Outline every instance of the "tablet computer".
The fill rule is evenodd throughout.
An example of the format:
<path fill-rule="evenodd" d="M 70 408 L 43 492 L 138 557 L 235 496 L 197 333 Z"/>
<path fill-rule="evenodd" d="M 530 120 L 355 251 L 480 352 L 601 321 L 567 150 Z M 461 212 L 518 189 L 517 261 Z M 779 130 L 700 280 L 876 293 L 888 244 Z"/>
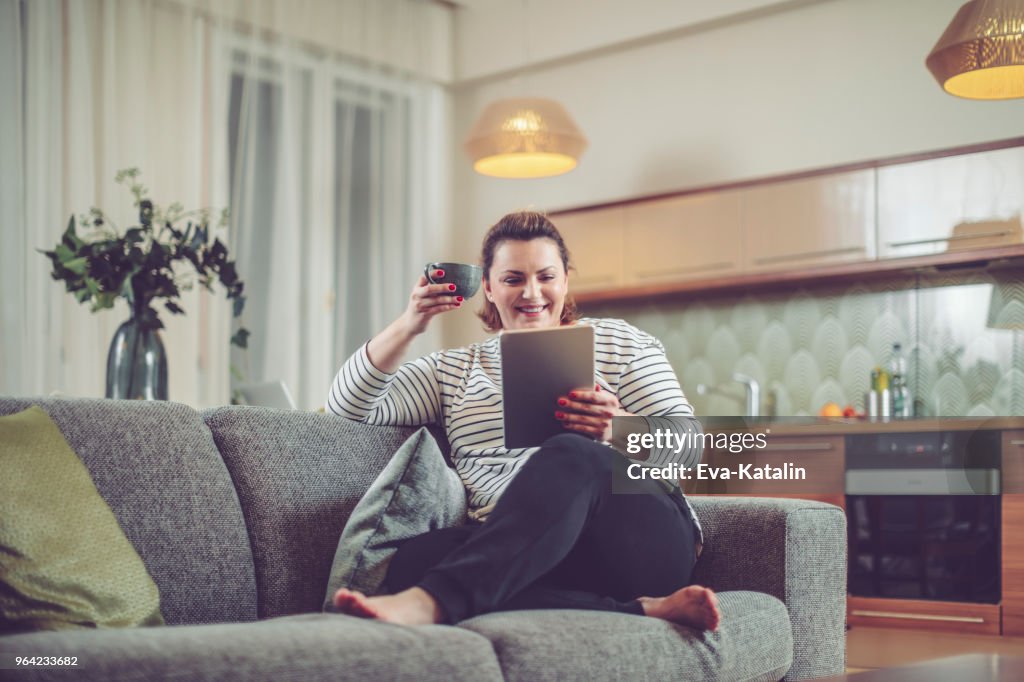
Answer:
<path fill-rule="evenodd" d="M 521 330 L 505 330 L 500 337 L 502 380 L 504 440 L 506 449 L 538 447 L 549 437 L 568 432 L 553 415 L 558 410 L 557 399 L 572 390 L 590 387 L 595 383 L 594 329 L 587 325 Z"/>

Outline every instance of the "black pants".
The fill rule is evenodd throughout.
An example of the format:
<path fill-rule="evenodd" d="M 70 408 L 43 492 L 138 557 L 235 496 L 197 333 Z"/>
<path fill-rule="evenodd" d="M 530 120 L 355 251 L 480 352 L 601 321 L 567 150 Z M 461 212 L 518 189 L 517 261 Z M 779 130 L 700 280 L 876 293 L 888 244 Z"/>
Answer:
<path fill-rule="evenodd" d="M 667 595 L 688 584 L 695 560 L 695 530 L 678 491 L 670 495 L 654 480 L 631 481 L 625 473 L 630 461 L 613 449 L 577 434 L 561 434 L 546 441 L 540 450 L 534 453 L 505 489 L 485 523 L 431 531 L 404 542 L 391 561 L 385 585 L 393 593 L 417 585 L 437 599 L 449 624 L 492 611 L 544 608 L 572 608 L 644 614 L 637 597 Z"/>

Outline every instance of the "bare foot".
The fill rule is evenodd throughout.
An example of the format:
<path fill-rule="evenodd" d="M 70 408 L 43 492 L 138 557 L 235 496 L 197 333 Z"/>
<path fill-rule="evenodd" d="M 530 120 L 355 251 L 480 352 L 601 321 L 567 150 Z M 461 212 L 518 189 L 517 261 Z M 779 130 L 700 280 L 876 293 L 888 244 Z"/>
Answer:
<path fill-rule="evenodd" d="M 338 590 L 334 596 L 333 602 L 338 611 L 353 616 L 380 620 L 385 622 L 408 625 L 432 624 L 442 622 L 442 612 L 435 599 L 427 592 L 418 587 L 414 587 L 393 595 L 369 597 L 362 593 L 344 588 Z"/>
<path fill-rule="evenodd" d="M 712 590 L 702 586 L 692 585 L 680 589 L 670 595 L 658 598 L 644 597 L 639 598 L 646 615 L 702 630 L 715 631 L 719 625 L 720 613 L 717 604 L 717 598 Z"/>

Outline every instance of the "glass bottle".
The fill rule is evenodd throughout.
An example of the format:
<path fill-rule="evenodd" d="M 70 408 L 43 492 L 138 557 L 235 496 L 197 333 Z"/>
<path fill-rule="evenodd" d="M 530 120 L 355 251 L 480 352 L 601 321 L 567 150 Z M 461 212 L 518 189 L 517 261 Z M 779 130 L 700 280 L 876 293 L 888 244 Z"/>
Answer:
<path fill-rule="evenodd" d="M 889 376 L 887 371 L 880 367 L 875 367 L 871 373 L 871 389 L 866 396 L 866 412 L 871 419 L 881 418 L 887 421 L 891 416 L 892 401 L 889 386 Z"/>
<path fill-rule="evenodd" d="M 906 365 L 906 360 L 902 353 L 901 343 L 893 343 L 892 352 L 889 361 L 889 385 L 892 404 L 892 414 L 894 418 L 899 419 L 912 417 L 913 402 L 907 386 Z"/>

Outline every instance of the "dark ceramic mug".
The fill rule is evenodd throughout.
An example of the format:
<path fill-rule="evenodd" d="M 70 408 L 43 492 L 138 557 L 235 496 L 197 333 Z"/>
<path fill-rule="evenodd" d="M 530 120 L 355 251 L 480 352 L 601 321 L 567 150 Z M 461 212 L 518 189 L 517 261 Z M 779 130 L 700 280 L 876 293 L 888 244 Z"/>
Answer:
<path fill-rule="evenodd" d="M 450 262 L 428 263 L 425 267 L 424 274 L 430 283 L 437 284 L 456 284 L 456 289 L 452 295 L 460 295 L 467 299 L 473 296 L 478 290 L 482 281 L 483 269 L 478 265 Z M 435 275 L 437 270 L 443 271 L 444 275 L 439 277 Z"/>

